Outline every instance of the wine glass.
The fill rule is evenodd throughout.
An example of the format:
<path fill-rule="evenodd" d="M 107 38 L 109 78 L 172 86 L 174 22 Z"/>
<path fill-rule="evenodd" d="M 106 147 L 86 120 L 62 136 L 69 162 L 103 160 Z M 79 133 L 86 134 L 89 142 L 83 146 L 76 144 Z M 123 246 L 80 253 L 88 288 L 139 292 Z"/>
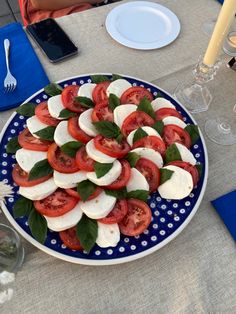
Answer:
<path fill-rule="evenodd" d="M 4 224 L 0 223 L 0 276 L 4 271 L 14 273 L 18 271 L 22 264 L 24 259 L 24 249 L 21 243 L 20 238 L 14 229 Z M 7 186 L 4 182 L 0 182 L 0 207 L 4 202 L 6 197 L 11 197 L 12 192 L 12 188 L 8 185 Z"/>

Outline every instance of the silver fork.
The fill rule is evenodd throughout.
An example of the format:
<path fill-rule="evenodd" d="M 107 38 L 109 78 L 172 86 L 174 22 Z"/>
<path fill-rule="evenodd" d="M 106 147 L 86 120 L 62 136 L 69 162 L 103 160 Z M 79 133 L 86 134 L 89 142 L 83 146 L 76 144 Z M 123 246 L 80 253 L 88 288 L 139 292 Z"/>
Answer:
<path fill-rule="evenodd" d="M 11 73 L 9 67 L 9 59 L 10 45 L 10 41 L 7 39 L 5 39 L 4 42 L 5 55 L 6 59 L 7 73 L 6 77 L 4 81 L 4 84 L 5 92 L 13 92 L 15 89 L 17 85 L 17 81 L 13 75 Z"/>

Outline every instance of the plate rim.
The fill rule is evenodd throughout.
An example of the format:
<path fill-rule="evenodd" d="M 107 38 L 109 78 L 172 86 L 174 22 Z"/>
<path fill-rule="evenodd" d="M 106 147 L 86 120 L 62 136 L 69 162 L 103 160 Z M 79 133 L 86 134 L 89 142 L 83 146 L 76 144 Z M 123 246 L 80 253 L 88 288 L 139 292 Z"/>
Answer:
<path fill-rule="evenodd" d="M 141 258 L 151 254 L 160 249 L 173 240 L 182 232 L 192 219 L 196 213 L 202 201 L 206 189 L 208 178 L 208 171 L 209 167 L 207 147 L 202 133 L 199 126 L 199 131 L 204 151 L 205 157 L 205 169 L 203 181 L 202 188 L 197 201 L 194 206 L 191 212 L 182 224 L 169 236 L 166 239 L 152 247 L 142 252 L 128 256 L 120 258 L 112 259 L 98 259 L 100 260 L 74 257 L 57 252 L 41 244 L 30 235 L 26 232 L 25 232 L 11 215 L 3 201 L 0 202 L 2 210 L 6 217 L 12 225 L 19 233 L 26 240 L 42 251 L 50 255 L 60 259 L 71 263 L 84 265 L 91 266 L 100 266 L 113 265 L 120 264 L 133 261 Z M 197 124 L 195 120 L 186 108 L 168 92 L 154 84 L 139 78 L 128 75 L 120 74 L 119 75 L 125 78 L 136 80 L 140 81 L 153 87 L 161 91 L 176 101 L 181 108 L 190 116 L 195 125 Z M 107 72 L 103 73 L 99 73 L 79 74 L 80 75 L 65 78 L 54 83 L 61 83 L 65 81 L 76 79 L 87 76 L 98 75 L 113 75 Z M 8 119 L 0 133 L 0 145 L 6 130 L 17 113 L 13 112 L 11 116 Z M 35 97 L 40 93 L 44 91 L 44 88 L 42 88 L 26 99 L 21 105 L 28 102 Z"/>
<path fill-rule="evenodd" d="M 149 1 L 130 1 L 132 2 L 127 2 L 119 5 L 112 9 L 108 14 L 106 18 L 105 23 L 106 29 L 109 35 L 117 42 L 124 46 L 135 49 L 140 50 L 152 50 L 164 47 L 168 45 L 176 39 L 179 35 L 181 28 L 180 20 L 179 19 L 175 13 L 167 7 L 161 4 Z M 176 24 L 172 31 L 173 33 L 172 37 L 166 42 L 158 45 L 158 41 L 155 42 L 151 44 L 136 44 L 138 43 L 127 39 L 121 35 L 117 36 L 118 32 L 115 28 L 114 23 L 112 25 L 111 20 L 118 16 L 117 15 L 123 7 L 130 6 L 134 6 L 135 4 L 144 5 L 144 4 L 153 8 L 158 7 L 160 10 L 160 8 L 165 11 L 164 13 L 168 12 L 169 16 L 174 24 Z"/>

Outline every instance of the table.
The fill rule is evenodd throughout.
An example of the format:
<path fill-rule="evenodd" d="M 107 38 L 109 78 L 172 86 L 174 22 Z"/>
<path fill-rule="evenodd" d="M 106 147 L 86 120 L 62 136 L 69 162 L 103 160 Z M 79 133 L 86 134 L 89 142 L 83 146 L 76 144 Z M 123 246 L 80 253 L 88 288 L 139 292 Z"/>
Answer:
<path fill-rule="evenodd" d="M 198 211 L 190 223 L 178 237 L 160 250 L 148 256 L 130 263 L 113 266 L 93 267 L 71 264 L 54 258 L 40 251 L 25 241 L 26 258 L 22 268 L 17 274 L 16 281 L 13 286 L 15 293 L 14 298 L 0 309 L 1 314 L 30 313 L 67 313 L 175 313 L 236 313 L 236 257 L 235 244 L 224 225 L 210 204 L 210 200 L 234 189 L 236 185 L 236 176 L 235 145 L 226 147 L 216 145 L 206 138 L 209 156 L 209 179 L 205 195 Z M 205 20 L 216 17 L 221 7 L 216 1 L 208 0 L 189 1 L 185 0 L 159 0 L 158 3 L 165 5 L 175 12 L 181 21 L 181 33 L 177 40 L 167 47 L 152 51 L 137 51 L 119 45 L 107 34 L 104 25 L 105 17 L 110 10 L 119 3 L 112 4 L 58 19 L 59 23 L 71 37 L 79 47 L 80 53 L 77 57 L 57 65 L 50 64 L 36 46 L 36 51 L 51 80 L 59 80 L 69 76 L 95 72 L 123 73 L 149 81 L 171 92 L 192 68 L 196 62 L 199 55 L 205 52 L 209 38 L 202 33 L 201 26 Z M 223 114 L 230 115 L 236 99 L 236 91 L 235 87 L 236 73 L 223 65 L 216 78 L 211 84 L 214 89 L 214 99 L 208 111 L 194 116 L 202 129 L 206 118 Z M 1 113 L 0 120 L 1 129 L 12 111 Z"/>

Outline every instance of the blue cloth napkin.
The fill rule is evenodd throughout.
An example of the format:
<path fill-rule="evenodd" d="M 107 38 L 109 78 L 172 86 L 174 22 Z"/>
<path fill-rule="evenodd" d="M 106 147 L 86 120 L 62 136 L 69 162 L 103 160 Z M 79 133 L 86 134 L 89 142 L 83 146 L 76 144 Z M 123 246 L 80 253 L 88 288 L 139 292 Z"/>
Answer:
<path fill-rule="evenodd" d="M 0 111 L 6 110 L 17 106 L 20 104 L 37 91 L 49 83 L 49 81 L 40 62 L 29 41 L 20 23 L 12 23 L 8 25 L 0 28 Z M 3 42 L 7 37 L 10 41 L 10 69 L 17 82 L 17 86 L 13 93 L 5 93 L 3 85 L 4 79 L 6 75 L 6 68 L 4 46 Z"/>
<path fill-rule="evenodd" d="M 214 207 L 218 213 L 228 229 L 235 241 L 236 241 L 236 190 L 235 190 L 214 200 L 211 202 Z"/>
<path fill-rule="evenodd" d="M 224 0 L 216 0 L 219 2 L 222 4 L 223 4 Z"/>

